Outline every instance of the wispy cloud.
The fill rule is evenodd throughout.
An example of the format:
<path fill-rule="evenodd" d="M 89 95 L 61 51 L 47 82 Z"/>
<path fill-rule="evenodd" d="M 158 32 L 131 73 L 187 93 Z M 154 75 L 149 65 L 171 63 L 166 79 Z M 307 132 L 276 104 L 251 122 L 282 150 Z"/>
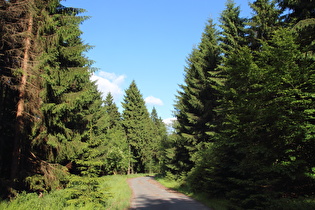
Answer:
<path fill-rule="evenodd" d="M 124 75 L 116 75 L 115 73 L 111 73 L 103 71 L 99 71 L 98 74 L 94 74 L 91 76 L 91 80 L 96 82 L 99 91 L 103 93 L 103 97 L 107 97 L 106 96 L 109 92 L 113 95 L 114 99 L 114 100 L 118 100 L 123 94 L 124 93 L 121 87 L 125 80 L 126 76 Z"/>
<path fill-rule="evenodd" d="M 146 103 L 146 104 L 153 105 L 163 106 L 163 103 L 161 99 L 153 97 L 154 96 L 149 96 L 144 99 Z"/>
<path fill-rule="evenodd" d="M 167 126 L 171 126 L 177 119 L 178 118 L 166 118 L 168 119 L 163 119 L 163 121 Z"/>

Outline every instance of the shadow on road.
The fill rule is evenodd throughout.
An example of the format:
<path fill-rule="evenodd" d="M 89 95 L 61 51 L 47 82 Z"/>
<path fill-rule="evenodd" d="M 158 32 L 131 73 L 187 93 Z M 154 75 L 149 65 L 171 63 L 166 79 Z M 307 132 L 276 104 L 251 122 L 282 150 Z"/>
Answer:
<path fill-rule="evenodd" d="M 129 179 L 128 182 L 133 192 L 133 197 L 131 201 L 131 208 L 128 210 L 209 210 L 209 208 L 194 200 L 182 194 L 166 188 L 160 184 L 151 177 L 139 177 L 137 178 Z"/>
<path fill-rule="evenodd" d="M 131 208 L 128 210 L 209 210 L 209 209 L 202 205 L 194 201 L 186 199 L 187 198 L 178 198 L 160 199 L 152 197 L 142 196 L 137 198 L 140 203 L 141 201 L 141 205 L 139 205 L 135 208 Z"/>

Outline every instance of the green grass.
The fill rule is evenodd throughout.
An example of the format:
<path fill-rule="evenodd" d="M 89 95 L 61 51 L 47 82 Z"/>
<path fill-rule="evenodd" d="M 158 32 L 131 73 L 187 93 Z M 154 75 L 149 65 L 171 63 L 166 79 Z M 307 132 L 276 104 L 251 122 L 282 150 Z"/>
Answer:
<path fill-rule="evenodd" d="M 105 181 L 104 184 L 110 187 L 108 192 L 112 195 L 107 201 L 106 209 L 115 210 L 122 210 L 127 209 L 130 205 L 130 201 L 132 194 L 132 192 L 128 185 L 127 180 L 128 178 L 132 178 L 144 176 L 147 174 L 137 174 L 133 175 L 119 175 L 109 176 L 105 177 Z"/>
<path fill-rule="evenodd" d="M 202 203 L 210 208 L 214 210 L 227 210 L 229 205 L 228 201 L 223 199 L 209 198 L 206 194 L 202 193 L 196 193 L 192 192 L 186 184 L 182 181 L 176 181 L 166 177 L 159 176 L 155 176 L 155 179 L 164 186 L 166 187 L 182 193 Z"/>
<path fill-rule="evenodd" d="M 94 178 L 71 176 L 67 189 L 56 190 L 49 193 L 44 193 L 42 197 L 40 197 L 35 193 L 20 193 L 13 201 L 0 201 L 0 209 L 7 210 L 23 210 L 27 209 L 38 210 L 52 210 L 50 209 L 59 210 L 88 210 L 92 209 L 95 210 L 97 209 L 124 210 L 129 208 L 132 192 L 127 182 L 127 179 L 141 176 L 145 176 L 145 174 L 139 174 L 135 175 L 120 175 L 106 176 L 98 178 Z"/>

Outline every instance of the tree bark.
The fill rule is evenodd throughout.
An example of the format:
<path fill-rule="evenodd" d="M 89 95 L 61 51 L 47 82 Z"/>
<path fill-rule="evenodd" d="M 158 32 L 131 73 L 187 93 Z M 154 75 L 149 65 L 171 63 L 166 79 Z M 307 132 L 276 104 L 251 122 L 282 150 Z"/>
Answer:
<path fill-rule="evenodd" d="M 30 59 L 31 37 L 31 36 L 33 28 L 33 18 L 31 14 L 30 14 L 28 18 L 27 35 L 25 39 L 24 40 L 24 53 L 21 64 L 22 75 L 18 89 L 19 93 L 19 97 L 18 99 L 16 115 L 15 134 L 13 152 L 11 168 L 11 180 L 12 180 L 16 179 L 18 174 L 20 163 L 22 146 L 23 132 L 25 127 L 24 118 L 24 113 L 25 107 L 24 109 L 26 90 L 27 83 L 29 64 Z"/>
<path fill-rule="evenodd" d="M 130 144 L 128 145 L 129 149 L 129 156 L 128 165 L 128 169 L 127 174 L 130 175 L 131 167 L 131 148 Z"/>

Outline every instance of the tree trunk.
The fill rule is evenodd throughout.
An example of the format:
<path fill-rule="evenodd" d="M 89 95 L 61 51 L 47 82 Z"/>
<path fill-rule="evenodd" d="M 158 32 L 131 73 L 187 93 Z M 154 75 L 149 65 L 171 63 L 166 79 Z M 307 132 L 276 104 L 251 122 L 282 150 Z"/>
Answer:
<path fill-rule="evenodd" d="M 24 120 L 24 107 L 25 101 L 26 89 L 28 74 L 30 55 L 31 41 L 31 37 L 33 26 L 33 18 L 31 14 L 30 15 L 28 19 L 27 34 L 27 35 L 25 39 L 24 40 L 24 53 L 21 64 L 22 75 L 18 89 L 19 93 L 19 97 L 18 99 L 16 116 L 15 133 L 13 152 L 11 168 L 11 180 L 12 180 L 16 179 L 18 174 L 21 156 L 22 142 L 21 140 L 24 138 L 23 133 L 25 127 Z"/>
<path fill-rule="evenodd" d="M 131 147 L 129 143 L 129 156 L 128 169 L 127 174 L 130 175 L 131 167 Z"/>

